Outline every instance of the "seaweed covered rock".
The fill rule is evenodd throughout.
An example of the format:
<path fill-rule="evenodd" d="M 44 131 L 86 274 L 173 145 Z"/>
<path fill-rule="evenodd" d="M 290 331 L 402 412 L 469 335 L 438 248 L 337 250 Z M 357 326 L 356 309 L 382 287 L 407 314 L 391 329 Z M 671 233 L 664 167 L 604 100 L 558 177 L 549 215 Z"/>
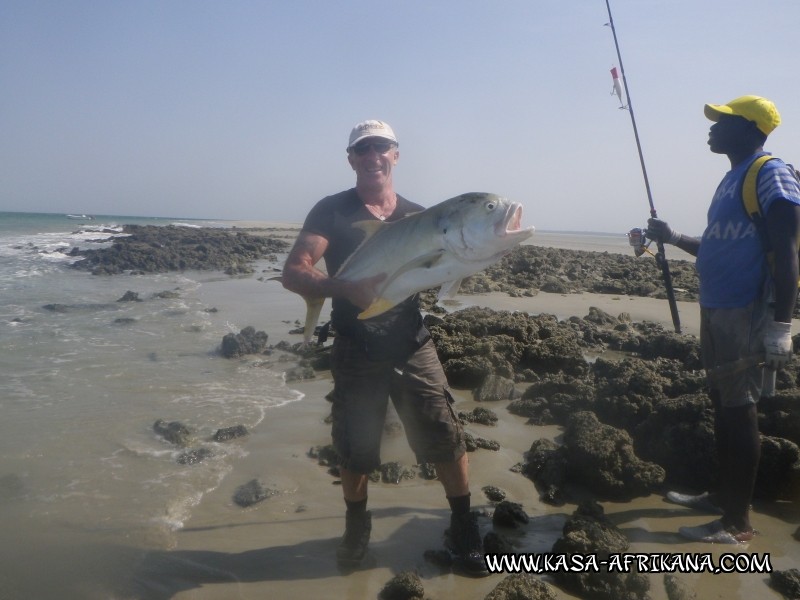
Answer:
<path fill-rule="evenodd" d="M 94 274 L 117 274 L 129 271 L 143 273 L 158 273 L 189 270 L 224 270 L 232 274 L 253 271 L 247 265 L 258 259 L 266 258 L 275 253 L 288 251 L 289 245 L 287 241 L 219 228 L 201 228 L 173 226 L 129 225 L 124 225 L 124 232 L 129 235 L 114 238 L 112 245 L 106 248 L 79 250 L 76 255 L 84 258 L 72 264 L 73 268 L 90 271 Z"/>
<path fill-rule="evenodd" d="M 637 358 L 628 358 L 621 361 L 610 361 L 599 357 L 592 368 L 596 383 L 596 411 L 606 423 L 625 428 L 630 427 L 641 421 L 651 413 L 655 402 L 665 397 L 664 388 L 670 384 L 669 380 L 656 374 L 648 362 Z"/>
<path fill-rule="evenodd" d="M 221 345 L 221 353 L 224 358 L 234 358 L 249 354 L 262 354 L 267 348 L 268 334 L 262 331 L 257 331 L 251 326 L 247 326 L 241 330 L 238 334 L 228 333 L 223 337 Z"/>
<path fill-rule="evenodd" d="M 572 570 L 559 570 L 553 574 L 555 581 L 566 590 L 583 598 L 591 598 L 595 600 L 645 600 L 649 598 L 649 581 L 646 576 L 634 573 L 625 573 L 620 569 L 611 569 L 599 563 L 608 560 L 610 555 L 625 553 L 629 547 L 629 542 L 622 532 L 605 518 L 602 507 L 596 504 L 579 506 L 563 527 L 562 536 L 553 544 L 552 553 L 569 558 L 574 555 L 595 557 L 598 562 L 599 569 Z"/>
<path fill-rule="evenodd" d="M 639 458 L 634 451 L 632 439 L 626 431 L 601 423 L 593 413 L 584 411 L 571 416 L 564 434 L 569 479 L 586 487 L 601 497 L 618 500 L 629 500 L 635 497 L 648 495 L 664 482 L 665 475 L 664 469 L 655 463 L 646 462 Z"/>
<path fill-rule="evenodd" d="M 653 412 L 634 429 L 633 436 L 638 453 L 644 459 L 656 462 L 666 470 L 666 479 L 671 485 L 704 491 L 717 480 L 717 465 L 714 429 L 714 411 L 710 400 L 706 394 L 694 394 L 671 398 L 663 398 L 653 405 Z"/>
<path fill-rule="evenodd" d="M 476 402 L 486 402 L 506 400 L 513 400 L 519 395 L 515 387 L 515 384 L 513 379 L 491 373 L 486 376 L 478 387 L 473 392 L 473 397 Z"/>
<path fill-rule="evenodd" d="M 797 500 L 798 496 L 800 477 L 800 450 L 796 444 L 786 439 L 765 436 L 761 437 L 761 454 L 754 494 L 756 498 L 773 501 L 781 499 L 790 500 Z"/>
<path fill-rule="evenodd" d="M 782 391 L 773 398 L 762 398 L 758 403 L 759 417 L 759 429 L 766 435 L 784 438 L 800 445 L 800 394 L 795 388 L 794 393 L 787 391 Z"/>
<path fill-rule="evenodd" d="M 548 376 L 537 382 L 531 384 L 522 395 L 520 399 L 512 402 L 508 405 L 508 410 L 514 414 L 527 417 L 530 423 L 537 425 L 565 424 L 570 415 L 582 410 L 590 410 L 594 401 L 594 386 L 580 379 L 557 376 Z"/>
<path fill-rule="evenodd" d="M 530 449 L 525 455 L 525 462 L 522 468 L 523 474 L 534 482 L 541 501 L 551 505 L 560 506 L 564 504 L 566 500 L 564 486 L 567 480 L 567 457 L 565 448 L 548 439 L 538 439 L 533 442 Z"/>
<path fill-rule="evenodd" d="M 529 573 L 510 574 L 502 580 L 483 600 L 556 600 L 557 597 L 552 587 Z"/>
<path fill-rule="evenodd" d="M 415 572 L 409 571 L 405 571 L 400 573 L 387 582 L 378 594 L 378 600 L 424 600 L 424 589 L 421 578 Z"/>
<path fill-rule="evenodd" d="M 578 377 L 589 370 L 582 353 L 581 342 L 569 324 L 558 322 L 553 316 L 543 315 L 532 317 L 524 313 L 500 311 L 474 307 L 455 312 L 444 317 L 426 317 L 426 325 L 430 331 L 449 381 L 454 387 L 473 389 L 481 386 L 486 379 L 493 375 L 513 380 L 517 373 L 528 372 L 535 373 L 562 372 Z"/>

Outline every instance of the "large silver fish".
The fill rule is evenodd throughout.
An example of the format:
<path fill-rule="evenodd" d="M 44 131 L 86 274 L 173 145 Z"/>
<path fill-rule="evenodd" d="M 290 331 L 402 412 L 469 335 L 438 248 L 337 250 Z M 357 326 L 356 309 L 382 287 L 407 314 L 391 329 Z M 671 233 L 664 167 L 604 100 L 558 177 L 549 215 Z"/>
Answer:
<path fill-rule="evenodd" d="M 476 273 L 493 264 L 534 233 L 534 227 L 521 228 L 522 205 L 493 194 L 472 192 L 460 195 L 394 222 L 364 221 L 353 224 L 365 232 L 365 239 L 342 265 L 334 277 L 341 280 L 354 281 L 384 273 L 388 276 L 378 285 L 376 298 L 369 307 L 358 315 L 358 319 L 367 319 L 380 315 L 417 292 L 440 287 L 439 300 L 456 294 L 463 278 Z M 305 298 L 307 305 L 304 339 L 309 340 L 317 323 L 324 298 Z"/>

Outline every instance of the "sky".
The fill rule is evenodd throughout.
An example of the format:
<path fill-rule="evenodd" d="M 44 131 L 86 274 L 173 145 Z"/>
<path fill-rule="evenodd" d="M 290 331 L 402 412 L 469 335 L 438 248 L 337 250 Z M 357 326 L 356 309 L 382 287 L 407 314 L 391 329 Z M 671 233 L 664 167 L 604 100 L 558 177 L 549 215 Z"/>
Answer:
<path fill-rule="evenodd" d="M 345 150 L 351 127 L 366 118 L 390 122 L 400 142 L 400 160 L 394 172 L 396 192 L 426 207 L 468 191 L 493 192 L 524 204 L 523 224 L 545 231 L 623 232 L 646 223 L 650 209 L 630 115 L 612 93 L 611 67 L 619 66 L 605 0 L 402 0 L 391 2 L 308 0 L 0 0 L 0 211 L 129 215 L 301 223 L 316 200 L 355 185 Z M 765 148 L 788 161 L 800 163 L 800 79 L 795 70 L 800 3 L 796 0 L 609 0 L 657 216 L 686 234 L 701 234 L 710 198 L 730 162 L 708 150 L 703 106 L 754 93 L 775 101 L 784 122 L 770 137 Z"/>

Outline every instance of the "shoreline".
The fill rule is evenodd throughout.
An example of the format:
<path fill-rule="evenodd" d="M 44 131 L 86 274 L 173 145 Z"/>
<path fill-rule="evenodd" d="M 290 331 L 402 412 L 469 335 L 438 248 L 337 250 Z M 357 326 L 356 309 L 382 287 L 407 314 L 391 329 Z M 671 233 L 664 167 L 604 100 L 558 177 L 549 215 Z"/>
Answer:
<path fill-rule="evenodd" d="M 344 504 L 335 479 L 308 454 L 311 448 L 330 444 L 329 406 L 324 398 L 331 388 L 330 373 L 317 371 L 315 379 L 286 384 L 303 398 L 267 410 L 266 418 L 235 444 L 242 450 L 221 482 L 203 494 L 180 529 L 171 532 L 163 546 L 142 550 L 143 559 L 131 569 L 136 600 L 227 600 L 231 598 L 374 598 L 391 578 L 404 570 L 419 573 L 428 599 L 450 597 L 483 600 L 508 574 L 497 574 L 478 580 L 457 576 L 425 560 L 424 551 L 443 549 L 443 533 L 449 523 L 449 511 L 440 482 L 416 479 L 397 484 L 371 483 L 369 507 L 373 514 L 373 532 L 368 556 L 359 571 L 340 573 L 334 554 L 344 526 Z M 454 389 L 456 412 L 468 412 L 478 407 L 491 409 L 500 420 L 494 426 L 466 423 L 466 432 L 500 443 L 499 451 L 480 449 L 470 454 L 472 506 L 485 515 L 480 520 L 482 536 L 494 529 L 490 517 L 494 507 L 481 489 L 488 485 L 503 489 L 508 500 L 519 504 L 531 520 L 518 531 L 497 530 L 513 543 L 515 553 L 549 554 L 575 504 L 557 507 L 543 503 L 533 482 L 510 468 L 522 462 L 535 439 L 560 440 L 562 426 L 535 426 L 506 409 L 508 402 L 477 403 L 469 390 Z M 631 255 L 626 239 L 598 235 L 602 244 L 587 249 L 575 236 L 554 233 L 534 236 L 535 245 L 547 248 L 584 251 L 575 262 L 582 275 L 569 292 L 535 291 L 543 285 L 527 282 L 504 285 L 502 279 L 487 278 L 480 284 L 497 291 L 460 294 L 446 307 L 451 313 L 470 306 L 556 316 L 560 320 L 586 317 L 591 307 L 638 322 L 658 323 L 671 332 L 672 324 L 667 300 L 616 293 L 574 292 L 602 277 L 603 285 L 613 288 L 614 265 L 635 263 L 614 255 Z M 702 524 L 712 517 L 665 503 L 660 492 L 626 502 L 600 501 L 608 518 L 628 537 L 631 553 L 708 553 L 716 559 L 725 552 L 770 553 L 774 570 L 791 569 L 800 556 L 791 534 L 800 520 L 798 503 L 755 504 L 754 524 L 762 533 L 746 549 L 687 543 L 677 535 L 678 526 Z M 199 303 L 218 309 L 228 331 L 251 326 L 268 334 L 270 344 L 300 342 L 301 335 L 288 333 L 304 321 L 305 302 L 268 278 L 283 266 L 274 258 L 257 260 L 248 274 L 229 276 L 213 271 L 197 271 Z M 696 589 L 699 597 L 780 598 L 758 573 L 729 576 L 677 573 L 679 580 Z M 258 236 L 279 237 L 290 243 L 300 229 L 287 224 L 237 222 L 234 229 Z M 381 461 L 413 465 L 415 460 L 403 435 L 385 437 Z M 252 506 L 242 509 L 232 500 L 237 488 L 255 479 L 275 494 Z M 571 280 L 561 266 L 569 252 L 544 252 L 536 263 L 526 263 L 520 268 L 547 272 L 551 261 L 563 270 L 550 273 L 548 283 Z M 698 336 L 699 308 L 695 301 L 678 301 L 684 335 Z M 651 600 L 666 600 L 662 572 L 648 576 Z M 578 598 L 553 584 L 550 576 L 540 575 L 560 600 Z M 630 269 L 627 279 L 638 281 L 645 258 Z M 646 274 L 650 283 L 659 275 L 652 268 Z"/>
<path fill-rule="evenodd" d="M 369 553 L 360 570 L 342 574 L 335 564 L 335 548 L 343 530 L 345 508 L 335 479 L 306 454 L 311 447 L 329 444 L 328 403 L 323 399 L 331 384 L 328 372 L 320 372 L 315 379 L 289 384 L 304 395 L 303 399 L 272 410 L 269 417 L 241 443 L 246 452 L 220 486 L 202 499 L 183 529 L 175 533 L 175 547 L 157 553 L 158 585 L 170 592 L 162 597 L 180 600 L 227 600 L 231 598 L 374 598 L 394 575 L 410 569 L 421 576 L 427 598 L 484 599 L 508 574 L 497 574 L 477 580 L 446 573 L 422 558 L 425 550 L 442 548 L 442 535 L 450 514 L 439 482 L 416 479 L 395 485 L 379 483 L 370 485 L 369 507 L 373 514 L 373 532 Z M 509 501 L 520 503 L 531 519 L 522 532 L 504 532 L 522 553 L 549 553 L 574 505 L 555 507 L 540 502 L 533 481 L 508 469 L 521 460 L 535 438 L 557 439 L 562 432 L 559 426 L 537 427 L 506 411 L 504 402 L 476 403 L 467 390 L 455 390 L 457 411 L 469 411 L 478 406 L 488 407 L 500 417 L 496 427 L 466 424 L 472 434 L 500 441 L 500 451 L 479 450 L 470 454 L 473 508 L 490 512 L 493 506 L 480 489 L 489 484 L 505 490 Z M 798 506 L 755 507 L 754 522 L 762 533 L 746 549 L 687 543 L 676 534 L 678 526 L 705 523 L 711 517 L 666 503 L 656 494 L 626 502 L 601 502 L 608 516 L 631 540 L 630 552 L 670 552 L 709 553 L 716 559 L 724 552 L 771 553 L 773 569 L 790 569 L 800 556 L 790 523 L 800 521 Z M 592 305 L 615 315 L 625 311 L 635 320 L 653 320 L 672 327 L 666 300 L 593 294 L 540 294 L 518 299 L 499 292 L 481 295 L 458 295 L 458 302 L 487 308 L 584 317 Z M 271 340 L 299 341 L 299 336 L 288 334 L 290 323 L 303 318 L 303 300 L 279 287 L 249 279 L 220 281 L 201 292 L 212 305 L 233 293 L 248 307 L 236 320 L 268 331 Z M 677 578 L 696 590 L 699 598 L 782 598 L 766 585 L 763 574 L 725 575 L 676 573 Z M 230 500 L 237 487 L 252 479 L 260 479 L 281 492 L 249 508 L 241 509 Z M 382 461 L 415 462 L 402 434 L 384 440 Z M 697 303 L 679 304 L 685 333 L 696 334 Z M 652 600 L 667 600 L 661 574 L 649 575 Z M 550 577 L 541 575 L 560 600 L 577 598 L 554 585 Z M 482 536 L 492 529 L 490 518 L 480 519 Z"/>

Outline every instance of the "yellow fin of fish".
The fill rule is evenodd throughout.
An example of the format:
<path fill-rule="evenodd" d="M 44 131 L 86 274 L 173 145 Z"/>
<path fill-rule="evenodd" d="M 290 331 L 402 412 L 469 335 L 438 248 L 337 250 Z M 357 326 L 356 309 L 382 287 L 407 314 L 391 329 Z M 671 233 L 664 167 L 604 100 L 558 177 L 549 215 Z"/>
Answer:
<path fill-rule="evenodd" d="M 358 314 L 357 318 L 361 320 L 367 319 L 378 315 L 392 308 L 396 304 L 385 298 L 378 298 L 366 309 Z"/>

